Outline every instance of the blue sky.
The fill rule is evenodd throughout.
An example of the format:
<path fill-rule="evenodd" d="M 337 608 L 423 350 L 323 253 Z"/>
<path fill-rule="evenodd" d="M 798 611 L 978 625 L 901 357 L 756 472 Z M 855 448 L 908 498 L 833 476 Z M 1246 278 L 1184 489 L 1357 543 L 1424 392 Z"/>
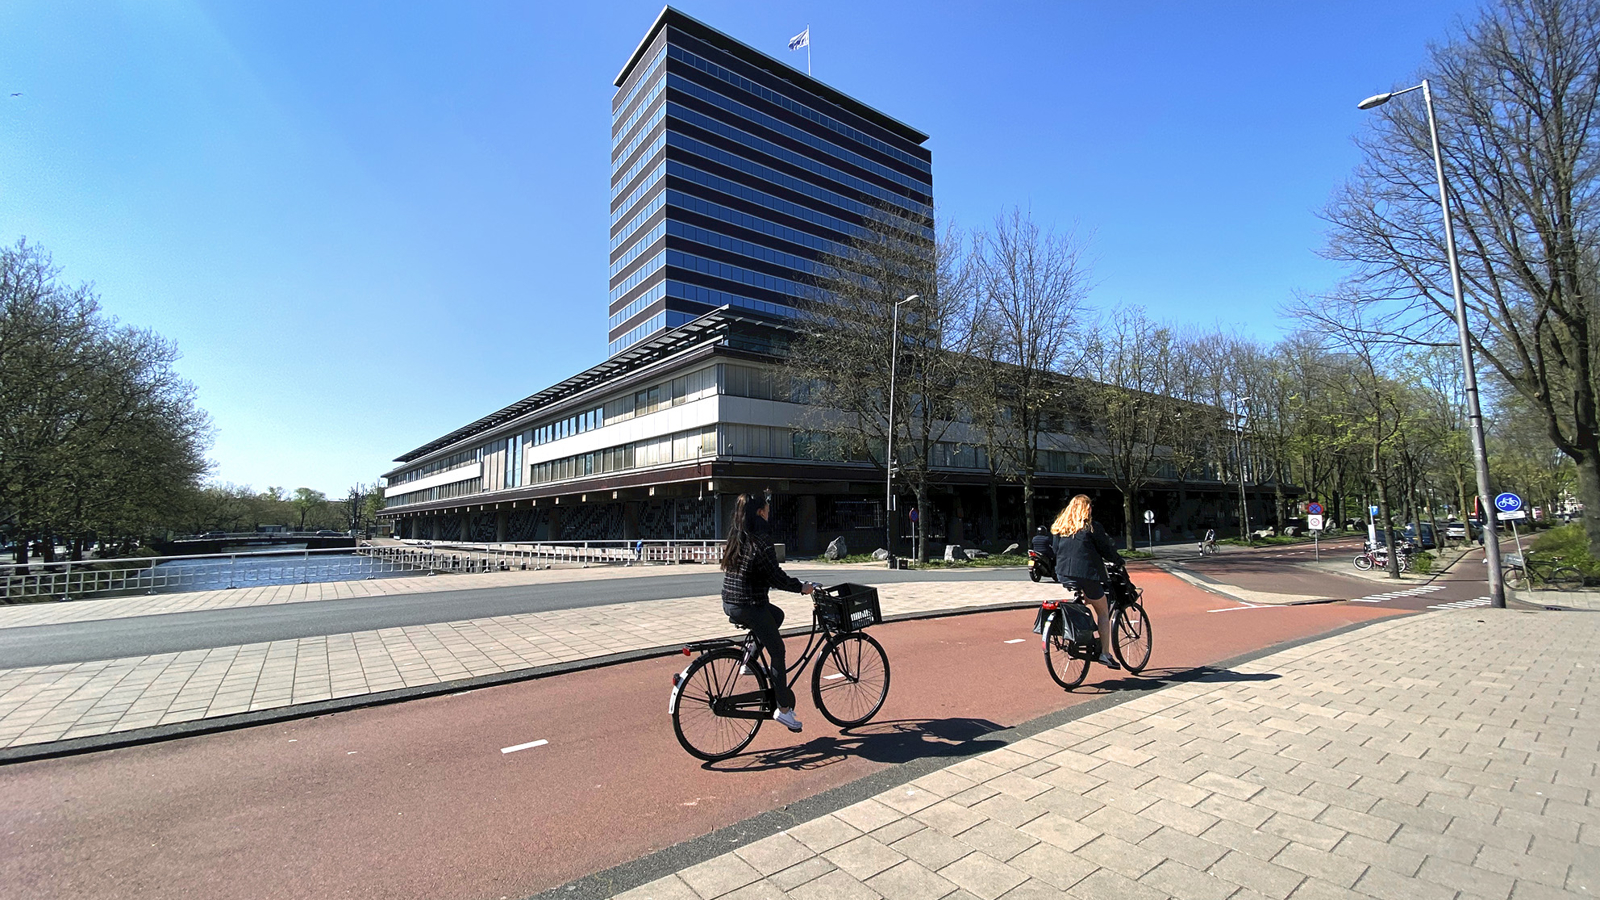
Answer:
<path fill-rule="evenodd" d="M 394 456 L 602 360 L 605 351 L 609 105 L 614 77 L 660 9 L 660 3 L 76 2 L 10 0 L 0 7 L 0 239 L 43 243 L 71 281 L 94 281 L 110 313 L 173 338 L 216 426 L 215 478 L 255 486 L 311 486 L 336 495 L 387 470 Z M 1472 3 L 908 3 L 683 1 L 678 8 L 801 68 L 786 39 L 810 25 L 815 76 L 932 135 L 936 198 L 944 220 L 980 227 L 1009 205 L 1092 239 L 1097 307 L 1140 303 L 1158 317 L 1276 337 L 1284 326 L 1278 308 L 1296 292 L 1326 289 L 1339 273 L 1314 254 L 1324 237 L 1316 212 L 1357 161 L 1351 139 L 1364 124 L 1356 100 L 1415 80 L 1429 41 L 1440 40 Z"/>

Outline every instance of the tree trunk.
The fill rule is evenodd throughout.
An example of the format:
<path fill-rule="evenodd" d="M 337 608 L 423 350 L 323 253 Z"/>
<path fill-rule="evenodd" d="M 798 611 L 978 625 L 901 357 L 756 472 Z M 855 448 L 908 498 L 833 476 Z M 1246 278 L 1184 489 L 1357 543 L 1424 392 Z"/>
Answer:
<path fill-rule="evenodd" d="M 1000 539 L 999 504 L 999 481 L 996 472 L 991 468 L 990 473 L 989 494 L 990 516 L 990 532 L 989 539 L 990 543 L 998 547 Z"/>
<path fill-rule="evenodd" d="M 1394 579 L 1400 579 L 1399 564 L 1390 517 L 1390 510 L 1385 480 L 1381 474 L 1374 473 L 1374 479 L 1378 496 L 1379 516 L 1378 523 L 1384 528 L 1385 542 L 1387 549 L 1387 568 L 1389 576 Z"/>
<path fill-rule="evenodd" d="M 1034 505 L 1034 482 L 1035 474 L 1034 467 L 1031 463 L 1024 467 L 1023 474 L 1024 541 L 1030 540 L 1034 532 L 1036 524 Z"/>
<path fill-rule="evenodd" d="M 926 487 L 920 483 L 916 488 L 914 493 L 916 504 L 916 508 L 919 512 L 919 520 L 914 527 L 915 531 L 915 553 L 918 563 L 922 564 L 928 562 L 927 539 L 929 520 Z"/>
<path fill-rule="evenodd" d="M 1128 491 L 1122 492 L 1124 517 L 1124 525 L 1126 549 L 1132 552 L 1135 548 L 1134 527 L 1133 513 L 1135 505 L 1134 493 Z"/>
<path fill-rule="evenodd" d="M 1600 559 L 1600 454 L 1590 454 L 1585 458 L 1576 461 L 1578 496 L 1583 505 L 1582 520 L 1588 541 L 1590 555 Z"/>

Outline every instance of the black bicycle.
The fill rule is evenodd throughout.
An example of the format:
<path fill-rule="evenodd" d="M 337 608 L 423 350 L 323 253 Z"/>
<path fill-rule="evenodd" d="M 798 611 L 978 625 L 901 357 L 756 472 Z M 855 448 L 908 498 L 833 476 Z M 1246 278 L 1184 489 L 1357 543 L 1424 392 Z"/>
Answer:
<path fill-rule="evenodd" d="M 1092 662 L 1101 655 L 1101 645 L 1093 614 L 1080 590 L 1074 589 L 1074 596 L 1066 601 L 1045 601 L 1037 615 L 1035 630 L 1041 634 L 1047 668 L 1053 680 L 1064 689 L 1076 688 L 1085 678 Z M 1135 676 L 1148 666 L 1153 647 L 1153 629 L 1142 603 L 1142 590 L 1133 584 L 1121 566 L 1108 566 L 1107 595 L 1110 611 L 1113 650 L 1120 664 Z"/>
<path fill-rule="evenodd" d="M 777 691 L 768 660 L 752 633 L 740 640 L 724 639 L 690 644 L 683 649 L 685 656 L 699 654 L 683 671 L 674 676 L 669 710 L 678 742 L 693 756 L 710 762 L 725 759 L 742 751 L 777 709 Z M 812 698 L 827 720 L 844 729 L 866 723 L 882 708 L 890 686 L 890 665 L 881 645 L 860 629 L 882 622 L 876 589 L 851 583 L 813 589 L 813 620 L 805 648 L 782 675 L 793 690 L 815 652 L 817 659 L 811 678 Z"/>

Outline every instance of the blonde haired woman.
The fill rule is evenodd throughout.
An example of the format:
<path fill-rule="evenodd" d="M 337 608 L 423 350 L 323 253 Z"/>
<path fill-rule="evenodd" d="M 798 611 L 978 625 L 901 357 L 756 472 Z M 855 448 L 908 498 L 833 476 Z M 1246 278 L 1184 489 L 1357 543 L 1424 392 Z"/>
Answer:
<path fill-rule="evenodd" d="M 1056 557 L 1057 580 L 1063 585 L 1080 591 L 1095 613 L 1102 649 L 1098 662 L 1112 669 L 1122 668 L 1113 655 L 1108 603 L 1103 585 L 1106 562 L 1121 564 L 1122 560 L 1110 538 L 1100 526 L 1092 521 L 1092 505 L 1088 495 L 1079 494 L 1073 497 L 1056 519 L 1051 529 Z"/>

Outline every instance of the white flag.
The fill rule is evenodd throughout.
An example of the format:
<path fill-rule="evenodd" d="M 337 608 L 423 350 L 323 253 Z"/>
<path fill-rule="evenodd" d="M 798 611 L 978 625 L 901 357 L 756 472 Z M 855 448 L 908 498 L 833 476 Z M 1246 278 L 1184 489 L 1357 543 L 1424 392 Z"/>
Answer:
<path fill-rule="evenodd" d="M 808 47 L 809 45 L 809 27 L 791 39 L 788 45 L 788 49 L 792 51 Z"/>

